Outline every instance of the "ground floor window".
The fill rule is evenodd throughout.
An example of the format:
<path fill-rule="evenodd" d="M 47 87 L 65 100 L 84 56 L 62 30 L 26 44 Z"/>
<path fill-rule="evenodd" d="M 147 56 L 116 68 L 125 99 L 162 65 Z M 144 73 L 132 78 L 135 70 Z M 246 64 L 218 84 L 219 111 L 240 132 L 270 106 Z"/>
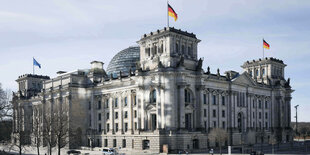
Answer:
<path fill-rule="evenodd" d="M 108 139 L 104 139 L 104 147 L 108 147 Z"/>
<path fill-rule="evenodd" d="M 117 142 L 116 139 L 113 139 L 113 147 L 116 147 L 117 146 Z"/>
<path fill-rule="evenodd" d="M 150 147 L 150 141 L 148 140 L 143 140 L 142 142 L 143 146 L 143 150 L 149 149 Z"/>
<path fill-rule="evenodd" d="M 199 140 L 198 139 L 194 139 L 193 142 L 193 149 L 199 149 Z"/>
<path fill-rule="evenodd" d="M 126 148 L 126 139 L 123 139 L 122 143 L 122 147 L 125 148 Z"/>

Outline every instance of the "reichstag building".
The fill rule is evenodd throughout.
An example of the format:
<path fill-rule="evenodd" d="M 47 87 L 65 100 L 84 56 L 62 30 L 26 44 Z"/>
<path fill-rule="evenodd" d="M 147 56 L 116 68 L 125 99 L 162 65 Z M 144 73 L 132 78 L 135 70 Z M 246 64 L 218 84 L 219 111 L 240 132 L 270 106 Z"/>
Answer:
<path fill-rule="evenodd" d="M 224 145 L 233 145 L 263 143 L 269 143 L 271 139 L 275 139 L 279 142 L 287 142 L 292 140 L 292 130 L 290 126 L 291 110 L 291 93 L 290 80 L 284 77 L 286 64 L 281 60 L 272 57 L 248 61 L 242 63 L 243 72 L 227 71 L 222 75 L 219 70 L 212 74 L 209 67 L 202 67 L 203 61 L 197 57 L 198 53 L 197 45 L 200 41 L 195 34 L 169 27 L 141 36 L 136 47 L 129 47 L 117 53 L 109 63 L 105 71 L 102 61 L 92 61 L 90 69 L 80 69 L 70 72 L 60 71 L 54 79 L 47 76 L 28 74 L 19 76 L 16 81 L 19 86 L 19 90 L 13 94 L 14 115 L 12 140 L 18 142 L 18 133 L 23 130 L 25 142 L 33 145 L 35 141 L 41 140 L 44 147 L 48 145 L 48 136 L 35 136 L 34 130 L 41 135 L 48 135 L 57 141 L 57 128 L 53 127 L 65 123 L 68 132 L 65 141 L 66 147 L 73 148 L 87 147 L 104 148 L 121 148 L 120 150 L 128 152 L 135 151 L 160 153 L 167 149 L 171 151 L 184 149 L 193 151 L 198 150 L 203 150 L 220 144 L 208 140 L 208 135 L 213 128 L 221 128 L 228 132 L 228 137 Z M 59 114 L 67 118 L 53 122 L 52 118 L 59 118 Z"/>

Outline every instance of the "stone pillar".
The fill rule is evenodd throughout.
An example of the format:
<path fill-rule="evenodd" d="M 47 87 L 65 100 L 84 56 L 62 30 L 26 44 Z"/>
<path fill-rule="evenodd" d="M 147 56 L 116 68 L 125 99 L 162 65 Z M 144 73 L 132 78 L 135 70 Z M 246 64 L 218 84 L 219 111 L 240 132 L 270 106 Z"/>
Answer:
<path fill-rule="evenodd" d="M 161 91 L 160 87 L 157 87 L 156 92 L 157 92 L 156 95 L 157 95 L 156 98 L 156 116 L 157 114 L 156 123 L 156 129 L 162 128 L 161 127 L 161 107 L 162 109 L 161 104 L 161 100 L 160 102 L 161 96 L 161 92 L 159 91 Z"/>
<path fill-rule="evenodd" d="M 139 112 L 141 116 L 140 122 L 141 124 L 140 128 L 143 129 L 145 129 L 145 105 L 146 107 L 145 102 L 144 94 L 143 90 L 139 89 L 139 94 L 138 92 L 141 104 Z"/>
<path fill-rule="evenodd" d="M 178 128 L 185 128 L 185 115 L 184 111 L 185 113 L 184 109 L 185 111 L 184 107 L 185 109 L 184 96 L 185 98 L 184 93 L 184 86 L 179 86 L 178 89 L 179 94 L 178 95 L 179 104 L 178 105 L 178 120 L 179 118 L 178 122 L 179 122 Z"/>
<path fill-rule="evenodd" d="M 161 109 L 161 124 L 160 128 L 163 129 L 164 129 L 166 125 L 165 124 L 165 101 L 166 97 L 165 99 L 165 93 L 164 89 L 160 89 L 161 95 L 160 94 L 161 103 L 160 101 Z"/>

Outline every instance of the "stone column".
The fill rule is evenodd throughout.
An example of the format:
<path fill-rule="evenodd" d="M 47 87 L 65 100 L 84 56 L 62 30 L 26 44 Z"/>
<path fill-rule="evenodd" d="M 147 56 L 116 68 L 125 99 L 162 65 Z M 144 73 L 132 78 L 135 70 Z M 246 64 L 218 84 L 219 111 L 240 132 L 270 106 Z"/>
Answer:
<path fill-rule="evenodd" d="M 161 88 L 158 86 L 156 89 L 156 93 L 157 91 L 156 96 L 157 94 L 156 99 L 156 116 L 157 114 L 156 123 L 156 129 L 162 128 L 161 127 L 161 107 L 162 109 L 161 104 L 161 100 L 160 102 L 161 96 Z"/>
<path fill-rule="evenodd" d="M 140 113 L 140 118 L 141 116 L 140 121 L 140 126 L 141 124 L 140 128 L 142 129 L 145 129 L 145 106 L 146 106 L 145 104 L 144 91 L 141 89 L 140 88 L 138 92 L 141 104 L 140 104 L 138 112 Z"/>
<path fill-rule="evenodd" d="M 179 118 L 178 122 L 179 122 L 178 128 L 185 128 L 185 115 L 184 111 L 185 113 L 184 109 L 185 111 L 184 106 L 185 108 L 184 97 L 185 97 L 184 94 L 184 85 L 179 85 L 178 88 L 178 93 L 179 91 L 178 98 L 179 102 L 178 107 L 178 120 Z"/>

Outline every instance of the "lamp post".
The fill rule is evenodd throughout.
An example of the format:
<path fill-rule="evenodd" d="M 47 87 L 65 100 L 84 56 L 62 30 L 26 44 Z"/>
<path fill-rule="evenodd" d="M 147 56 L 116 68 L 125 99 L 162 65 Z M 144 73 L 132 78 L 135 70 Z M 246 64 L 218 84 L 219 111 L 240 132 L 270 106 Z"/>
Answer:
<path fill-rule="evenodd" d="M 294 106 L 296 110 L 296 117 L 295 115 L 296 121 L 296 137 L 298 133 L 298 127 L 297 114 L 297 109 L 299 105 L 295 105 L 297 106 Z"/>

